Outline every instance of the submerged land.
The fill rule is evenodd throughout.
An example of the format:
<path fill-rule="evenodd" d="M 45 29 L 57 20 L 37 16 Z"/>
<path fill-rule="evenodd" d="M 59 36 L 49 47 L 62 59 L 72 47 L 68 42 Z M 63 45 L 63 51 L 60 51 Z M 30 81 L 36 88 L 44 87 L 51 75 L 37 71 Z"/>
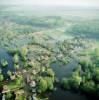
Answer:
<path fill-rule="evenodd" d="M 94 100 L 92 99 L 99 100 L 99 9 L 95 8 L 79 8 L 61 7 L 62 6 L 55 7 L 25 6 L 16 6 L 18 5 L 11 6 L 5 5 L 7 6 L 0 6 L 0 100 L 75 100 L 73 99 L 80 100 Z"/>

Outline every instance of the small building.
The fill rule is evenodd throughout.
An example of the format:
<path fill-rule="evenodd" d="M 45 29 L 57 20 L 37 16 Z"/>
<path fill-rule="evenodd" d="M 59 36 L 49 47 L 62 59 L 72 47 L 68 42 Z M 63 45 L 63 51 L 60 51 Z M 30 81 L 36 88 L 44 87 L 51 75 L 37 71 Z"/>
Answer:
<path fill-rule="evenodd" d="M 32 70 L 32 72 L 35 76 L 37 74 L 36 70 Z"/>
<path fill-rule="evenodd" d="M 25 69 L 21 72 L 26 73 L 27 71 Z"/>
<path fill-rule="evenodd" d="M 9 90 L 7 85 L 4 85 L 3 88 L 2 94 L 3 92 L 3 94 L 9 92 L 11 90 Z"/>
<path fill-rule="evenodd" d="M 22 90 L 19 90 L 15 91 L 16 98 L 15 99 L 15 100 L 19 100 L 19 97 L 23 95 L 24 95 L 24 91 Z"/>
<path fill-rule="evenodd" d="M 36 82 L 35 81 L 31 81 L 30 84 L 31 89 L 32 87 L 32 93 L 35 94 L 36 92 Z"/>
<path fill-rule="evenodd" d="M 10 78 L 12 79 L 10 80 L 15 80 L 16 78 L 15 74 L 14 76 L 13 74 Z"/>
<path fill-rule="evenodd" d="M 31 88 L 36 87 L 36 82 L 35 81 L 31 81 L 30 83 L 30 87 L 33 87 Z"/>

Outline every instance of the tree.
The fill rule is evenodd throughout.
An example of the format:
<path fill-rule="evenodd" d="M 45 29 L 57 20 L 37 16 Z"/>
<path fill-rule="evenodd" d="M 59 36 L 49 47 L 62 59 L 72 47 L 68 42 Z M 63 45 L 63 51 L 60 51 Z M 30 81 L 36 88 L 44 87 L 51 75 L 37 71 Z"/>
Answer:
<path fill-rule="evenodd" d="M 96 67 L 92 70 L 94 70 L 93 73 L 95 75 L 93 75 L 96 82 L 99 82 L 99 68 L 97 67 Z"/>
<path fill-rule="evenodd" d="M 3 81 L 4 78 L 1 72 L 0 74 L 0 81 Z"/>
<path fill-rule="evenodd" d="M 10 70 L 9 69 L 7 73 L 10 77 L 12 74 Z"/>
<path fill-rule="evenodd" d="M 93 92 L 91 93 L 95 92 L 95 85 L 94 81 L 90 80 L 92 81 L 88 81 L 86 82 L 82 85 L 81 86 L 82 90 L 89 93 Z"/>
<path fill-rule="evenodd" d="M 14 64 L 14 68 L 17 69 L 19 69 L 19 65 L 18 64 Z"/>
<path fill-rule="evenodd" d="M 26 56 L 28 52 L 28 49 L 25 47 L 24 46 L 21 50 L 21 54 L 24 56 Z"/>
<path fill-rule="evenodd" d="M 16 84 L 19 85 L 22 83 L 22 78 L 23 80 L 22 76 L 18 76 L 18 78 L 16 80 Z"/>
<path fill-rule="evenodd" d="M 11 92 L 8 92 L 5 97 L 6 99 L 7 100 L 11 100 L 12 94 Z"/>
<path fill-rule="evenodd" d="M 41 93 L 46 91 L 47 89 L 47 83 L 45 79 L 41 78 L 40 79 L 40 80 L 38 84 L 38 92 Z"/>
<path fill-rule="evenodd" d="M 45 79 L 47 83 L 47 90 L 53 90 L 54 87 L 52 78 L 50 77 L 46 77 Z"/>
<path fill-rule="evenodd" d="M 79 63 L 81 66 L 83 71 L 86 71 L 84 70 L 88 69 L 89 63 L 89 61 L 83 60 L 82 59 Z"/>
<path fill-rule="evenodd" d="M 85 80 L 92 80 L 92 73 L 91 75 L 90 71 L 86 72 L 83 76 L 85 76 Z"/>
<path fill-rule="evenodd" d="M 26 58 L 28 51 L 29 50 L 25 47 L 24 46 L 21 50 L 21 55 L 23 60 L 26 61 Z"/>
<path fill-rule="evenodd" d="M 1 60 L 1 64 L 4 68 L 5 67 L 8 65 L 8 61 L 4 59 Z"/>
<path fill-rule="evenodd" d="M 99 84 L 97 84 L 96 90 L 98 97 L 99 95 Z"/>
<path fill-rule="evenodd" d="M 53 77 L 55 76 L 55 74 L 53 70 L 51 69 L 47 69 L 47 75 Z"/>
<path fill-rule="evenodd" d="M 14 63 L 17 64 L 19 62 L 19 58 L 18 54 L 15 54 L 13 58 Z"/>
<path fill-rule="evenodd" d="M 81 73 L 81 69 L 82 71 L 81 66 L 82 65 L 78 65 L 74 70 L 73 74 L 71 75 L 75 76 L 79 76 Z"/>
<path fill-rule="evenodd" d="M 99 57 L 99 48 L 96 48 L 94 52 L 95 54 L 94 55 L 98 57 Z"/>
<path fill-rule="evenodd" d="M 74 77 L 73 75 L 70 79 L 70 83 L 71 87 L 75 88 L 79 88 L 81 81 L 82 83 L 82 78 L 80 76 L 76 75 Z"/>

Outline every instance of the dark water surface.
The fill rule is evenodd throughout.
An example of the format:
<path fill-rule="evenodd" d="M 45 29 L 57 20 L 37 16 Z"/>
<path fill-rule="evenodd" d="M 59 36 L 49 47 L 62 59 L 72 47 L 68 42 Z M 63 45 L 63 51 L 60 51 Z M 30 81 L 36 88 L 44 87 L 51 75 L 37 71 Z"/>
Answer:
<path fill-rule="evenodd" d="M 8 54 L 6 50 L 2 49 L 0 49 L 0 62 L 1 64 L 1 60 L 4 59 L 8 61 L 8 66 L 7 66 L 3 68 L 0 63 L 0 69 L 1 69 L 3 74 L 5 77 L 6 79 L 7 77 L 7 72 L 9 69 L 12 73 L 14 70 L 12 57 Z"/>
<path fill-rule="evenodd" d="M 57 91 L 52 92 L 49 96 L 49 100 L 88 100 L 87 97 L 82 94 L 75 92 L 70 91 L 66 91 L 62 89 L 58 86 L 56 90 Z M 57 78 L 60 79 L 66 76 L 70 76 L 71 75 L 74 68 L 77 67 L 77 63 L 78 65 L 77 61 L 73 60 L 71 60 L 71 62 L 69 64 L 65 65 L 63 65 L 58 62 L 54 63 L 51 65 L 53 70 L 54 70 Z"/>
<path fill-rule="evenodd" d="M 76 60 L 71 60 L 71 62 L 66 65 L 61 64 L 63 63 L 57 62 L 53 63 L 51 66 L 52 68 L 55 72 L 56 77 L 60 79 L 64 77 L 69 76 L 71 75 L 74 68 L 77 67 L 77 63 L 78 64 Z"/>
<path fill-rule="evenodd" d="M 69 91 L 65 91 L 60 88 L 57 89 L 57 90 L 52 93 L 49 97 L 49 100 L 87 100 L 87 98 L 83 95 L 82 94 Z"/>

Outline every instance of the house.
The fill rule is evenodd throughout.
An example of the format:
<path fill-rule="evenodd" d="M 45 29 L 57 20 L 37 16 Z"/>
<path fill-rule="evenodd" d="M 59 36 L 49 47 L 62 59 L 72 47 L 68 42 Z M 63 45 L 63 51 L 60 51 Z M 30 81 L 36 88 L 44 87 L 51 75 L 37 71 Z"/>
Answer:
<path fill-rule="evenodd" d="M 31 81 L 30 84 L 31 89 L 32 87 L 32 92 L 33 94 L 36 93 L 36 82 L 35 81 Z"/>
<path fill-rule="evenodd" d="M 24 95 L 24 91 L 22 90 L 19 90 L 15 91 L 16 98 L 15 99 L 15 100 L 19 100 L 19 96 L 20 96 Z"/>
<path fill-rule="evenodd" d="M 36 82 L 35 81 L 31 81 L 30 83 L 30 87 L 33 87 L 31 88 L 36 87 Z"/>
<path fill-rule="evenodd" d="M 3 94 L 9 92 L 11 90 L 9 90 L 7 85 L 4 85 L 3 88 L 2 94 L 3 92 Z"/>
<path fill-rule="evenodd" d="M 35 76 L 37 72 L 36 71 L 36 70 L 33 70 L 32 72 Z"/>
<path fill-rule="evenodd" d="M 9 77 L 12 79 L 10 80 L 15 80 L 17 78 L 15 77 L 17 76 L 13 75 Z"/>

